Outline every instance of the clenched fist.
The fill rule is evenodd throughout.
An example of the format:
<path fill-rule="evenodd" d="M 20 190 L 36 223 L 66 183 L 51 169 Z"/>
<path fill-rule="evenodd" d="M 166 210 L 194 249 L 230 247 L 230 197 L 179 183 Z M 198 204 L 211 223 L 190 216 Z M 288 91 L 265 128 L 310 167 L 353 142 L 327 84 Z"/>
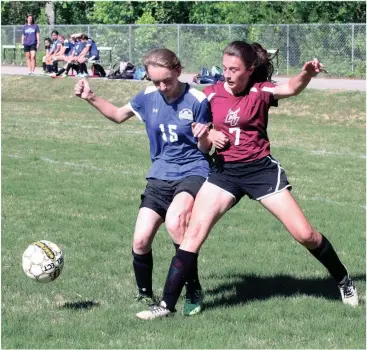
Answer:
<path fill-rule="evenodd" d="M 77 84 L 75 86 L 74 91 L 75 95 L 83 99 L 88 100 L 93 94 L 92 90 L 91 90 L 87 80 L 83 79 L 81 80 L 79 80 Z"/>
<path fill-rule="evenodd" d="M 313 61 L 309 61 L 305 63 L 302 69 L 304 71 L 305 71 L 313 77 L 314 77 L 319 73 L 323 72 L 327 73 L 327 71 L 323 68 L 324 66 L 322 63 L 321 64 L 317 58 L 314 58 Z"/>
<path fill-rule="evenodd" d="M 191 125 L 193 134 L 193 136 L 198 138 L 199 139 L 205 138 L 208 137 L 209 133 L 209 128 L 211 124 L 212 123 L 207 123 L 205 124 L 193 122 Z"/>

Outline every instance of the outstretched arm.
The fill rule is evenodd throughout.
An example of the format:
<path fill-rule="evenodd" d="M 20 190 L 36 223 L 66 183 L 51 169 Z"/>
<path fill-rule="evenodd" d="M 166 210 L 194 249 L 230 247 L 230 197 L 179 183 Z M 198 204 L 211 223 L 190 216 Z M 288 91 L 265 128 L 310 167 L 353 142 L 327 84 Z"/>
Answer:
<path fill-rule="evenodd" d="M 93 91 L 91 90 L 87 81 L 83 79 L 79 81 L 76 85 L 74 89 L 75 95 L 85 100 L 94 107 L 102 114 L 107 118 L 116 123 L 121 123 L 135 115 L 128 104 L 123 106 L 119 108 L 107 101 L 95 95 Z"/>
<path fill-rule="evenodd" d="M 320 63 L 318 59 L 315 58 L 313 61 L 309 61 L 305 63 L 302 69 L 301 73 L 293 77 L 285 84 L 279 85 L 274 88 L 274 99 L 281 99 L 297 95 L 305 89 L 313 77 L 315 77 L 318 73 L 323 72 L 327 72 L 323 68 L 323 64 Z"/>

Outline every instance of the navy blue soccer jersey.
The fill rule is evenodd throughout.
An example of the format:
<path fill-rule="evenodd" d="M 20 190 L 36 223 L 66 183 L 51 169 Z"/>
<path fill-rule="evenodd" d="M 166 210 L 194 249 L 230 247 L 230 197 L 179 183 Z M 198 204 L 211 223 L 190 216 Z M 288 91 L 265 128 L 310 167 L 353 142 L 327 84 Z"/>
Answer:
<path fill-rule="evenodd" d="M 57 39 L 52 42 L 50 52 L 51 54 L 54 53 L 59 43 L 59 42 Z"/>
<path fill-rule="evenodd" d="M 88 39 L 86 43 L 86 46 L 90 46 L 89 52 L 88 53 L 88 57 L 90 57 L 95 56 L 95 57 L 99 56 L 99 52 L 95 43 L 92 39 Z"/>
<path fill-rule="evenodd" d="M 148 173 L 147 178 L 152 178 L 164 180 L 177 180 L 188 176 L 195 175 L 206 177 L 208 176 L 209 168 L 208 155 L 203 154 L 197 147 L 197 139 L 193 135 L 191 126 L 192 122 L 206 123 L 211 122 L 211 114 L 209 108 L 209 103 L 204 93 L 190 87 L 190 85 L 186 83 L 185 91 L 177 100 L 172 103 L 167 103 L 162 94 L 153 86 L 148 87 L 133 98 L 130 103 L 130 107 L 138 118 L 145 123 L 147 133 L 150 143 L 150 156 L 152 165 Z"/>
<path fill-rule="evenodd" d="M 67 56 L 70 55 L 74 46 L 74 44 L 68 40 L 65 40 L 63 44 L 63 45 L 65 48 L 64 56 L 65 55 Z"/>
<path fill-rule="evenodd" d="M 86 45 L 86 43 L 81 41 L 77 41 L 74 46 L 74 56 L 77 56 L 82 52 Z"/>

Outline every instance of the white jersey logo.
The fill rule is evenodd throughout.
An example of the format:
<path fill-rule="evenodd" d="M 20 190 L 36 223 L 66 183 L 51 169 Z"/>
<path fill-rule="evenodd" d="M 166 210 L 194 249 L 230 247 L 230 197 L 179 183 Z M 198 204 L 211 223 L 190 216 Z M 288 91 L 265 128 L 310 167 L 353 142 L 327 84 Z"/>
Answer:
<path fill-rule="evenodd" d="M 158 109 L 157 108 L 153 108 L 153 113 L 158 113 Z"/>
<path fill-rule="evenodd" d="M 236 126 L 240 118 L 238 115 L 240 109 L 239 107 L 236 111 L 232 111 L 230 108 L 229 110 L 225 120 L 225 124 L 226 123 L 232 126 Z"/>
<path fill-rule="evenodd" d="M 193 112 L 188 108 L 184 108 L 186 109 L 181 110 L 178 115 L 179 119 L 183 120 L 183 119 L 191 121 L 193 121 Z"/>

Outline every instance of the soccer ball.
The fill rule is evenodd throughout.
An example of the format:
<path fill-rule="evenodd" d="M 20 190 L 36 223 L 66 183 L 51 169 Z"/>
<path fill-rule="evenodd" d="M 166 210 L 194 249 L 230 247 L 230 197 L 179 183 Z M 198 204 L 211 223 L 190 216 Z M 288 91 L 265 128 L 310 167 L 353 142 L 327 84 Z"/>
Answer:
<path fill-rule="evenodd" d="M 53 281 L 59 276 L 63 268 L 64 262 L 64 258 L 63 253 L 57 245 L 47 240 L 42 240 L 33 243 L 27 247 L 22 256 L 22 264 L 25 274 L 32 279 L 44 283 Z"/>

